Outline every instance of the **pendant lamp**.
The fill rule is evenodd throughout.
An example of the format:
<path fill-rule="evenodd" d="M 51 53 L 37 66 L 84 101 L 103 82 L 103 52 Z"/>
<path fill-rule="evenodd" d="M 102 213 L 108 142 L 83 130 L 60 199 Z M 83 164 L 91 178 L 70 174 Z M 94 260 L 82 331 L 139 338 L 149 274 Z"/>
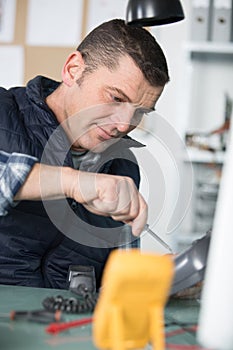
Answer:
<path fill-rule="evenodd" d="M 126 23 L 133 26 L 139 26 L 143 27 L 160 25 L 167 24 L 179 21 L 184 19 L 184 13 L 181 4 L 179 0 L 129 0 L 126 11 Z"/>

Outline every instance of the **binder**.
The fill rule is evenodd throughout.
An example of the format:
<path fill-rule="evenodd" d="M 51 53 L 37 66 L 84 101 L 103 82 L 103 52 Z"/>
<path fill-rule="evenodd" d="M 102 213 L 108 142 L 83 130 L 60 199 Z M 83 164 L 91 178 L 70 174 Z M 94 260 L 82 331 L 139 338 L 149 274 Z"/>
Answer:
<path fill-rule="evenodd" d="M 196 41 L 205 41 L 209 40 L 210 36 L 211 13 L 212 5 L 211 7 L 212 3 L 213 0 L 192 0 L 191 17 L 191 40 Z"/>
<path fill-rule="evenodd" d="M 223 42 L 228 42 L 232 40 L 232 4 L 233 0 L 214 0 L 213 3 L 212 29 L 211 34 L 211 39 L 212 41 Z"/>

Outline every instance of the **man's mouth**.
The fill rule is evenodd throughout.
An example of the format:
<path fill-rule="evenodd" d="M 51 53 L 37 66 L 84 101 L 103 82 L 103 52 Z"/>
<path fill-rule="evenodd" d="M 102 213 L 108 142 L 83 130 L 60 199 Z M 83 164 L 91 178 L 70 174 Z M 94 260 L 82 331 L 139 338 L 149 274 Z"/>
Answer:
<path fill-rule="evenodd" d="M 101 127 L 99 126 L 97 126 L 97 133 L 100 138 L 104 140 L 108 140 L 114 138 L 116 137 L 112 135 L 107 131 Z"/>

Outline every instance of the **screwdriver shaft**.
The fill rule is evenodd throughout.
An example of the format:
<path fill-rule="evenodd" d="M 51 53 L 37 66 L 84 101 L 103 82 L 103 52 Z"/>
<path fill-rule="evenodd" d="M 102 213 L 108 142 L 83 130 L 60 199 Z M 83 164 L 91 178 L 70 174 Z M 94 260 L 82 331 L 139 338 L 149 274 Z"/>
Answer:
<path fill-rule="evenodd" d="M 164 247 L 167 249 L 172 253 L 173 253 L 172 248 L 163 240 L 154 232 L 151 230 L 148 224 L 146 224 L 145 227 L 145 231 L 146 231 L 154 238 Z"/>

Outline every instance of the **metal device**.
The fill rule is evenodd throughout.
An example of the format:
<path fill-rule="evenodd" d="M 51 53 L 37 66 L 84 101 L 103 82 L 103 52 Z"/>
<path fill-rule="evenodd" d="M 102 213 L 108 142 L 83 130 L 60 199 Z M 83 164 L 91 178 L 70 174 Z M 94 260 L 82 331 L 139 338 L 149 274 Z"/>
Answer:
<path fill-rule="evenodd" d="M 191 246 L 184 251 L 179 254 L 174 258 L 175 266 L 175 273 L 170 294 L 171 295 L 175 294 L 180 291 L 190 287 L 203 280 L 205 272 L 208 254 L 210 241 L 211 237 L 211 230 L 209 230 L 205 236 L 193 242 Z"/>

